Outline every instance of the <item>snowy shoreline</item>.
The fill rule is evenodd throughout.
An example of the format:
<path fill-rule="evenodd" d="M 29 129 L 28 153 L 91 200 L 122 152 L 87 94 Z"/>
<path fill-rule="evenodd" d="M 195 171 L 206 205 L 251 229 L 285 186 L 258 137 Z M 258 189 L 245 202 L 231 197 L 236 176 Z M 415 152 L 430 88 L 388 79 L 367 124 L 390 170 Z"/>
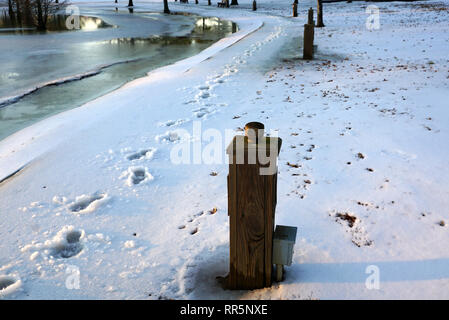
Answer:
<path fill-rule="evenodd" d="M 449 62 L 446 56 L 449 31 L 447 24 L 447 2 L 379 3 L 381 27 L 378 31 L 365 29 L 367 3 L 340 3 L 324 6 L 324 28 L 314 31 L 318 50 L 314 61 L 301 60 L 301 37 L 307 9 L 316 2 L 310 1 L 300 7 L 300 17 L 292 20 L 290 1 L 259 0 L 257 13 L 250 12 L 250 0 L 240 2 L 239 8 L 221 9 L 198 5 L 170 4 L 170 8 L 217 16 L 238 23 L 242 32 L 225 39 L 196 56 L 158 70 L 84 106 L 61 114 L 0 142 L 0 170 L 2 177 L 29 162 L 25 168 L 0 185 L 0 280 L 10 284 L 7 298 L 17 299 L 373 299 L 448 298 L 449 272 L 448 225 L 449 177 L 447 142 L 449 138 L 447 103 Z M 249 291 L 222 291 L 215 278 L 226 274 L 229 266 L 229 233 L 226 178 L 229 169 L 225 163 L 174 165 L 170 160 L 170 151 L 183 140 L 180 131 L 192 132 L 194 124 L 221 132 L 231 128 L 238 135 L 242 126 L 249 121 L 262 121 L 268 130 L 275 129 L 284 141 L 279 156 L 277 224 L 298 226 L 292 266 L 286 268 L 286 280 L 265 289 Z M 380 276 L 379 287 L 370 287 L 368 282 L 378 271 Z M 204 150 L 209 142 L 206 137 L 191 135 L 191 141 L 201 141 Z M 79 289 L 67 282 L 68 274 L 79 277 Z M 146 4 L 150 7 L 161 6 L 161 2 Z"/>
<path fill-rule="evenodd" d="M 201 62 L 212 57 L 222 50 L 230 46 L 260 28 L 262 24 L 260 21 L 248 21 L 242 20 L 238 22 L 240 30 L 236 33 L 219 41 L 195 56 L 184 59 L 173 64 L 150 71 L 146 77 L 140 78 L 127 83 L 110 93 L 96 99 L 80 107 L 66 111 L 46 119 L 19 131 L 0 141 L 0 182 L 26 166 L 32 161 L 48 150 L 49 145 L 55 146 L 58 142 L 50 142 L 47 138 L 41 145 L 35 146 L 36 142 L 33 142 L 33 147 L 26 147 L 38 151 L 34 151 L 30 154 L 28 149 L 23 156 L 17 156 L 18 152 L 17 146 L 27 145 L 45 130 L 45 137 L 50 135 L 46 132 L 51 132 L 51 136 L 63 136 L 63 132 L 57 133 L 52 133 L 56 129 L 61 130 L 61 126 L 67 125 L 70 129 L 70 123 L 74 122 L 73 117 L 88 117 L 82 107 L 89 105 L 96 100 L 117 92 L 144 81 L 150 82 L 157 77 L 157 81 L 171 78 L 188 71 L 192 67 Z M 52 81 L 45 85 L 52 85 L 56 83 L 63 83 L 72 79 L 93 75 L 105 67 L 101 67 L 96 71 L 91 71 L 68 79 L 62 79 L 59 81 Z M 10 153 L 14 149 L 14 154 L 12 158 L 3 158 L 3 155 Z M 35 89 L 25 95 L 33 92 L 38 89 Z M 67 120 L 67 124 L 63 123 Z"/>

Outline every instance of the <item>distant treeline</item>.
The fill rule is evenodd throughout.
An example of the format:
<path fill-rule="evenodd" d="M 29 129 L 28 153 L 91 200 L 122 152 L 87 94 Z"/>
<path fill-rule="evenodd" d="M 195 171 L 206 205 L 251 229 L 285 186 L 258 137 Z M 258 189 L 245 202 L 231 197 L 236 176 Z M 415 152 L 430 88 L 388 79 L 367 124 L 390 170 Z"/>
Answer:
<path fill-rule="evenodd" d="M 67 4 L 64 2 L 59 2 L 59 0 L 7 0 L 8 8 L 5 14 L 7 14 L 12 25 L 22 27 L 35 27 L 39 30 L 46 30 L 49 15 L 53 14 Z"/>

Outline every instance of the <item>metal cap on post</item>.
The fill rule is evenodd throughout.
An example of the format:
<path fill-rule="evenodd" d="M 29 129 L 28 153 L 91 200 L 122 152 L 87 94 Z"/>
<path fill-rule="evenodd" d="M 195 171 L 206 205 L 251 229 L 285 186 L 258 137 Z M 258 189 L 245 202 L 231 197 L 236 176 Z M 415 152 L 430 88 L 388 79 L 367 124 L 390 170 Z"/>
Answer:
<path fill-rule="evenodd" d="M 277 187 L 277 157 L 279 153 L 282 141 L 279 137 L 265 137 L 264 132 L 264 125 L 259 122 L 250 122 L 245 125 L 245 136 L 235 136 L 227 148 L 229 159 L 228 192 L 228 213 L 230 221 L 230 271 L 223 284 L 226 289 L 253 289 L 271 286 L 272 280 L 273 263 L 272 259 L 274 224 Z"/>
<path fill-rule="evenodd" d="M 250 122 L 246 124 L 244 128 L 245 132 L 245 136 L 248 137 L 248 142 L 251 143 L 258 143 L 258 141 L 264 137 L 264 124 L 263 124 L 259 122 Z"/>

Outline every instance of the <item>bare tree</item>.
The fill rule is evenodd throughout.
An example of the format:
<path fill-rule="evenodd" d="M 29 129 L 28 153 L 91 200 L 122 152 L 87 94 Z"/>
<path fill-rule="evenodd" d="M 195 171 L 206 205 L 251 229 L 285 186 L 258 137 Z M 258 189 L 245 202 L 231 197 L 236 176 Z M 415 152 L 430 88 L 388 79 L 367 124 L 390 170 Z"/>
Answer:
<path fill-rule="evenodd" d="M 168 0 L 164 0 L 164 12 L 165 14 L 169 14 L 170 12 L 168 5 Z"/>
<path fill-rule="evenodd" d="M 36 22 L 35 23 L 38 30 L 47 30 L 47 24 L 49 15 L 56 13 L 62 6 L 66 5 L 66 3 L 60 3 L 56 4 L 54 0 L 32 0 L 34 3 L 33 7 L 34 11 L 34 17 Z M 30 0 L 24 0 L 29 1 Z"/>
<path fill-rule="evenodd" d="M 49 15 L 54 14 L 62 7 L 66 5 L 66 2 L 61 3 L 55 2 L 57 0 L 8 0 L 8 13 L 11 20 L 13 24 L 29 26 L 35 26 L 39 30 L 46 30 Z"/>
<path fill-rule="evenodd" d="M 8 0 L 8 14 L 10 18 L 13 22 L 14 24 L 15 18 L 14 10 L 13 6 L 13 2 L 12 0 Z"/>

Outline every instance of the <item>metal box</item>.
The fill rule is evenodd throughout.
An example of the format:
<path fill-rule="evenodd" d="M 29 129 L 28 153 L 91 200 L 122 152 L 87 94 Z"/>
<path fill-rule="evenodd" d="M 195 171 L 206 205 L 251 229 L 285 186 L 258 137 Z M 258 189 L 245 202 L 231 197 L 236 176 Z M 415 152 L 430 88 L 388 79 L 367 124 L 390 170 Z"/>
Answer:
<path fill-rule="evenodd" d="M 287 226 L 277 225 L 274 233 L 273 244 L 273 263 L 277 265 L 285 265 L 290 266 L 292 262 L 293 250 L 296 238 L 297 231 L 297 227 Z"/>

